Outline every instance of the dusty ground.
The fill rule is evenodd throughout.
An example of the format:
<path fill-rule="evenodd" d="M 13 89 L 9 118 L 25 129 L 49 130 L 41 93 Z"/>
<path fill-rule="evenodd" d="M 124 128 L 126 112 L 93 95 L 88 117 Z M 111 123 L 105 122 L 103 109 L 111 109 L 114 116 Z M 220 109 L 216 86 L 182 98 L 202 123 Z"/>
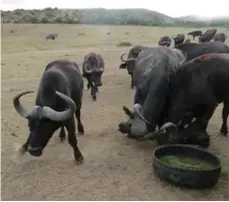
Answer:
<path fill-rule="evenodd" d="M 119 70 L 120 54 L 129 48 L 115 47 L 118 42 L 127 40 L 134 44 L 141 44 L 150 45 L 156 43 L 161 36 L 166 34 L 187 33 L 189 29 L 173 28 L 125 27 L 58 25 L 2 25 L 2 114 L 1 122 L 2 126 L 2 145 L 1 149 L 2 161 L 2 200 L 9 200 L 229 200 L 229 139 L 222 137 L 218 134 L 221 124 L 221 106 L 217 109 L 210 123 L 208 130 L 211 135 L 211 145 L 209 149 L 217 154 L 222 159 L 222 176 L 214 189 L 205 191 L 183 190 L 161 181 L 154 175 L 152 167 L 152 152 L 155 147 L 154 142 L 136 142 L 125 137 L 116 130 L 119 122 L 127 118 L 122 111 L 122 105 L 132 106 L 133 92 L 130 88 L 130 79 L 125 70 Z M 17 157 L 17 150 L 24 142 L 28 134 L 27 122 L 16 113 L 12 106 L 12 97 L 23 90 L 37 90 L 40 77 L 47 63 L 58 58 L 66 58 L 75 60 L 81 65 L 84 55 L 90 51 L 99 51 L 103 56 L 106 63 L 106 69 L 103 76 L 104 85 L 100 90 L 97 103 L 92 102 L 88 90 L 84 91 L 82 114 L 82 119 L 86 132 L 84 136 L 78 137 L 79 147 L 83 152 L 85 159 L 84 164 L 79 166 L 75 165 L 71 148 L 67 142 L 60 143 L 57 135 L 50 141 L 41 158 L 32 157 L 27 154 L 22 157 Z M 22 98 L 24 104 L 29 107 L 34 104 L 35 93 Z M 44 41 L 45 34 L 55 32 L 60 36 L 54 41 Z M 9 33 L 12 28 L 14 33 Z"/>

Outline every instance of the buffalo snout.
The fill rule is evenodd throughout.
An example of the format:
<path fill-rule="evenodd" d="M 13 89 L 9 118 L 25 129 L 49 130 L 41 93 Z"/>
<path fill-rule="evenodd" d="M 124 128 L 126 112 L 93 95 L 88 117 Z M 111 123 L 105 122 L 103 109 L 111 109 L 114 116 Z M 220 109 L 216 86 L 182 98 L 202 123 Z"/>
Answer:
<path fill-rule="evenodd" d="M 28 151 L 30 155 L 37 157 L 41 156 L 42 154 L 42 148 L 38 147 L 32 147 L 30 144 L 27 149 L 27 151 Z"/>

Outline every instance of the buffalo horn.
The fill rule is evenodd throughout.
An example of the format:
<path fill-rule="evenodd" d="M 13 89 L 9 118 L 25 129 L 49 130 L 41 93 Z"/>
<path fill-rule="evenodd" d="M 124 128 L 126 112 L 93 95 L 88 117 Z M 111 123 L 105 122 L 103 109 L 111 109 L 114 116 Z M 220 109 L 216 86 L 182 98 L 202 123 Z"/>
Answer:
<path fill-rule="evenodd" d="M 173 128 L 177 129 L 177 127 L 174 123 L 170 122 L 165 123 L 159 130 L 161 130 L 159 131 L 164 130 L 170 127 L 175 127 Z"/>
<path fill-rule="evenodd" d="M 156 139 L 157 136 L 160 135 L 166 134 L 167 133 L 163 131 L 170 127 L 174 127 L 177 131 L 177 126 L 171 122 L 168 122 L 166 123 L 158 130 L 152 133 L 149 133 L 144 136 L 144 139 L 152 139 L 150 140 Z"/>
<path fill-rule="evenodd" d="M 91 72 L 92 74 L 92 70 L 90 69 L 88 64 L 86 64 L 84 69 L 86 73 L 90 74 Z"/>
<path fill-rule="evenodd" d="M 128 62 L 122 58 L 124 57 L 122 56 L 127 55 L 127 53 L 123 53 L 121 56 L 121 61 L 124 62 Z"/>
<path fill-rule="evenodd" d="M 187 53 L 185 51 L 184 55 L 185 59 L 180 62 L 180 65 L 183 63 L 187 60 Z"/>
<path fill-rule="evenodd" d="M 67 102 L 69 104 L 69 108 L 64 111 L 60 112 L 56 111 L 49 107 L 45 106 L 42 109 L 42 116 L 47 118 L 53 121 L 64 121 L 68 119 L 73 115 L 76 110 L 76 106 L 73 100 L 69 97 L 57 91 L 56 90 L 56 95 L 57 95 Z"/>
<path fill-rule="evenodd" d="M 141 113 L 140 111 L 141 107 L 142 106 L 138 103 L 134 105 L 134 111 L 145 123 L 150 124 L 149 121 L 147 121 Z"/>
<path fill-rule="evenodd" d="M 34 92 L 35 91 L 25 91 L 21 93 L 20 93 L 13 98 L 13 103 L 14 107 L 18 114 L 24 118 L 31 118 L 36 116 L 38 108 L 40 108 L 39 106 L 35 106 L 34 109 L 30 110 L 25 109 L 21 104 L 19 99 L 21 99 L 19 98 L 26 94 Z"/>

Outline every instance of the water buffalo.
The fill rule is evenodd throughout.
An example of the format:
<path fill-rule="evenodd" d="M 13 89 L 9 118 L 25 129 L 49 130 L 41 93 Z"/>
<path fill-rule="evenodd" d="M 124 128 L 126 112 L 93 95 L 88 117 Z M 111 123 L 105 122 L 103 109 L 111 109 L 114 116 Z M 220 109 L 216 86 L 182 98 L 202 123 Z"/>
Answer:
<path fill-rule="evenodd" d="M 223 103 L 222 117 L 223 121 L 220 131 L 222 135 L 226 136 L 228 132 L 227 120 L 229 112 L 229 54 L 207 54 L 196 58 L 186 63 L 183 63 L 177 71 L 172 83 L 171 96 L 168 113 L 168 122 L 173 123 L 171 124 L 166 123 L 162 128 L 165 129 L 172 126 L 174 128 L 176 128 L 176 124 L 183 118 L 185 113 L 194 109 L 199 109 L 199 115 L 197 119 L 198 124 L 203 131 L 206 130 L 208 123 L 212 116 L 218 104 Z"/>
<path fill-rule="evenodd" d="M 142 51 L 148 48 L 149 47 L 138 45 L 130 49 L 129 53 L 126 60 L 123 58 L 125 54 L 126 55 L 128 54 L 126 53 L 122 54 L 121 56 L 121 60 L 123 63 L 118 67 L 121 69 L 127 69 L 128 73 L 131 77 L 131 88 L 134 88 L 133 77 L 134 68 L 134 64 L 132 60 L 132 59 L 137 58 Z"/>
<path fill-rule="evenodd" d="M 223 43 L 221 42 L 209 42 L 205 43 L 185 43 L 174 47 L 175 49 L 179 49 L 180 50 L 185 54 L 187 54 L 187 60 L 189 60 L 194 59 L 194 58 L 205 54 L 214 53 L 229 53 L 229 47 Z"/>
<path fill-rule="evenodd" d="M 104 71 L 105 65 L 104 61 L 101 55 L 102 54 L 92 52 L 92 53 L 87 54 L 84 58 L 83 65 L 82 64 L 83 77 L 85 77 L 86 78 L 88 82 L 87 87 L 89 90 L 91 87 L 91 95 L 93 100 L 95 100 L 97 99 L 96 94 L 97 91 L 98 93 L 98 87 L 103 85 L 101 79 L 102 75 Z"/>
<path fill-rule="evenodd" d="M 178 34 L 177 36 L 173 37 L 174 42 L 174 46 L 176 46 L 182 44 L 183 44 L 183 43 L 185 39 L 185 35 L 183 34 Z"/>
<path fill-rule="evenodd" d="M 224 33 L 217 33 L 214 38 L 214 41 L 220 41 L 224 43 L 225 42 L 227 37 L 226 36 Z"/>
<path fill-rule="evenodd" d="M 199 37 L 199 41 L 200 43 L 209 42 L 213 39 L 217 31 L 217 29 L 210 29 L 208 30 Z"/>
<path fill-rule="evenodd" d="M 73 149 L 75 159 L 78 163 L 82 163 L 84 158 L 77 145 L 75 130 L 74 112 L 78 123 L 78 132 L 82 134 L 84 133 L 84 128 L 81 122 L 80 115 L 81 117 L 81 107 L 83 91 L 83 80 L 78 65 L 74 62 L 66 60 L 56 60 L 49 63 L 46 67 L 41 78 L 37 94 L 34 108 L 31 111 L 23 107 L 19 100 L 24 95 L 34 91 L 27 91 L 20 93 L 14 97 L 13 102 L 14 107 L 18 114 L 24 118 L 28 119 L 29 135 L 27 140 L 20 149 L 23 153 L 27 151 L 33 156 L 41 156 L 43 151 L 43 150 L 54 133 L 57 130 L 61 127 L 61 131 L 60 136 L 62 140 L 65 136 L 64 127 L 66 127 L 68 134 L 68 139 L 69 143 Z"/>
<path fill-rule="evenodd" d="M 170 80 L 172 76 L 178 67 L 180 62 L 186 59 L 185 58 L 182 52 L 178 50 L 174 49 L 174 50 L 167 47 L 159 46 L 144 50 L 137 59 L 132 59 L 135 65 L 135 70 L 133 76 L 134 81 L 136 86 L 136 91 L 134 101 L 134 111 L 132 112 L 126 107 L 123 108 L 125 113 L 129 116 L 129 120 L 123 124 L 123 122 L 119 124 L 119 128 L 120 132 L 129 134 L 129 137 L 139 137 L 144 136 L 145 133 L 154 131 L 156 126 L 157 125 L 161 126 L 164 122 L 164 110 L 166 113 L 166 107 L 167 97 L 169 90 Z"/>
<path fill-rule="evenodd" d="M 193 37 L 193 39 L 194 41 L 196 36 L 201 36 L 202 35 L 202 31 L 198 30 L 197 31 L 193 31 L 188 33 L 188 35 L 194 36 Z"/>
<path fill-rule="evenodd" d="M 169 47 L 171 43 L 171 38 L 168 36 L 164 36 L 160 38 L 158 45 L 162 46 L 166 46 Z"/>

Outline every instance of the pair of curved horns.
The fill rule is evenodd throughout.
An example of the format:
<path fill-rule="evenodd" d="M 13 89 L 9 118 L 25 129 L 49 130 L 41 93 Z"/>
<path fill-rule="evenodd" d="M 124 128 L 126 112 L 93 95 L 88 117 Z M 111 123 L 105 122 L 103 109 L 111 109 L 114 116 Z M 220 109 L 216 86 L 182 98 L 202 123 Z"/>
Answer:
<path fill-rule="evenodd" d="M 73 115 L 76 110 L 76 106 L 73 100 L 67 96 L 57 91 L 55 91 L 56 95 L 58 96 L 67 102 L 69 106 L 69 108 L 64 111 L 60 112 L 56 111 L 49 107 L 45 106 L 44 107 L 38 106 L 33 106 L 35 107 L 31 110 L 28 110 L 22 106 L 19 99 L 24 95 L 30 93 L 34 92 L 32 91 L 25 91 L 21 93 L 20 93 L 14 97 L 13 102 L 14 107 L 18 114 L 24 118 L 28 119 L 31 118 L 47 118 L 53 121 L 60 121 L 58 122 L 64 121 L 68 119 Z"/>

